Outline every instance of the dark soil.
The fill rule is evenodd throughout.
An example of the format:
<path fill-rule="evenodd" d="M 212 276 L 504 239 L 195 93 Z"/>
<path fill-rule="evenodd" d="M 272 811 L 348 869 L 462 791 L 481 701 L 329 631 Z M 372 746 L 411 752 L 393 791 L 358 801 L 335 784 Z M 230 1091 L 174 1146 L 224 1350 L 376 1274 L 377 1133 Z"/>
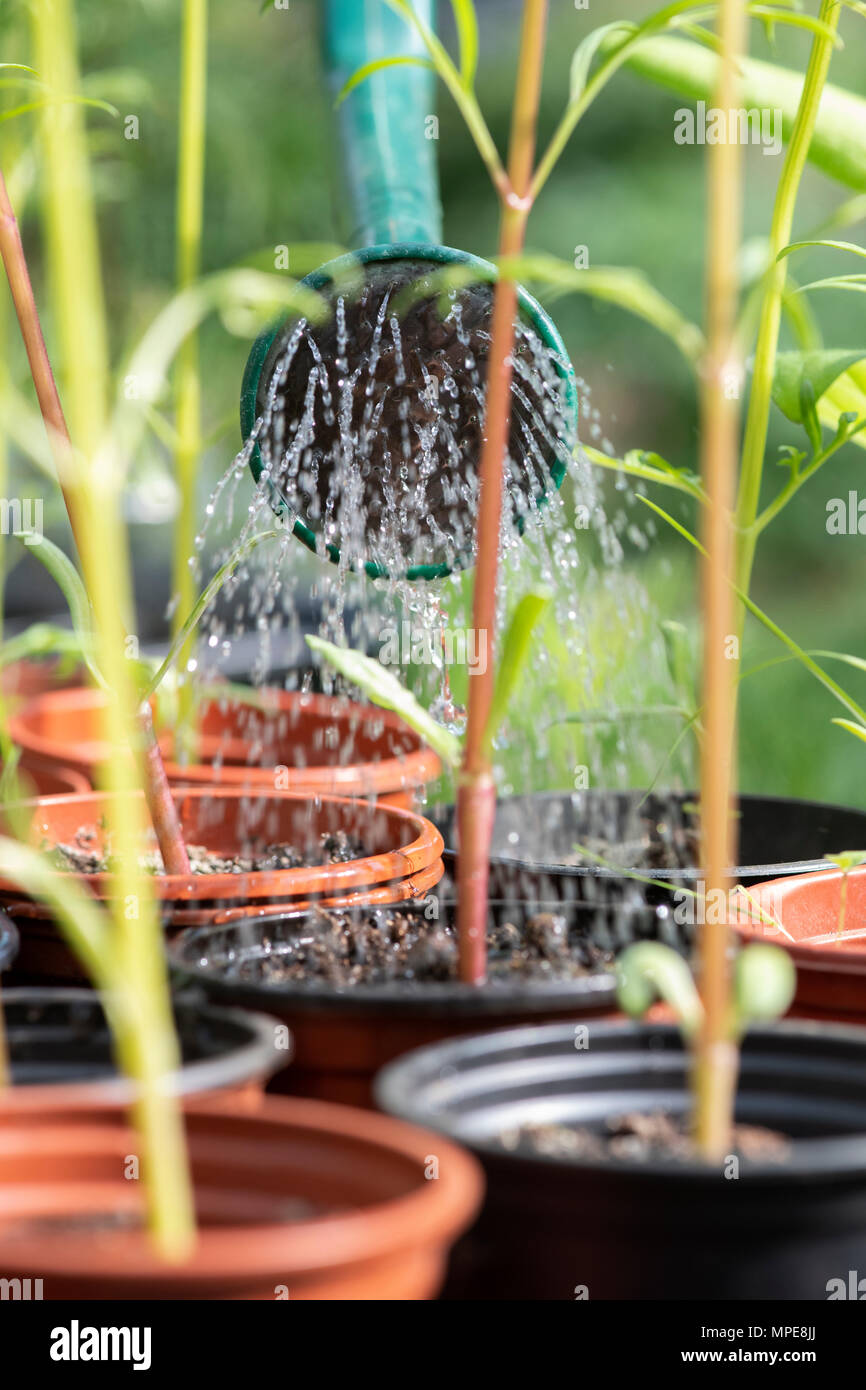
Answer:
<path fill-rule="evenodd" d="M 291 845 L 268 845 L 257 851 L 235 856 L 226 856 L 202 846 L 186 844 L 192 872 L 200 875 L 233 874 L 290 869 L 325 864 L 337 864 L 365 857 L 368 852 L 361 842 L 341 831 L 321 835 L 317 846 L 304 852 Z M 56 868 L 85 875 L 111 872 L 114 866 L 112 853 L 95 827 L 82 827 L 77 833 L 73 844 L 57 844 L 51 848 Z M 141 856 L 140 867 L 155 876 L 164 872 L 162 857 L 156 846 Z"/>
<path fill-rule="evenodd" d="M 559 862 L 572 866 L 589 866 L 599 863 L 622 866 L 652 877 L 667 870 L 694 868 L 700 863 L 699 818 L 697 812 L 675 810 L 672 806 L 669 816 L 647 815 L 641 817 L 642 832 L 637 838 L 618 840 L 614 845 L 606 838 L 587 836 L 581 847 L 591 853 L 585 854 L 578 850 L 564 856 Z"/>
<path fill-rule="evenodd" d="M 254 959 L 240 957 L 231 968 L 233 978 L 271 985 L 314 982 L 335 987 L 378 985 L 395 982 L 428 983 L 458 980 L 457 936 L 451 926 L 427 920 L 421 911 L 399 908 L 375 908 L 366 913 L 317 909 L 300 921 L 296 938 L 262 939 L 262 948 L 269 953 Z M 488 930 L 488 967 L 491 980 L 528 979 L 573 979 L 612 965 L 613 954 L 600 950 L 584 937 L 569 931 L 565 918 L 551 913 L 540 913 L 530 918 L 522 929 L 511 922 L 500 923 Z"/>
<path fill-rule="evenodd" d="M 454 530 L 469 515 L 464 483 L 476 476 L 481 455 L 483 400 L 490 340 L 492 289 L 488 284 L 457 291 L 451 302 L 458 310 L 443 314 L 438 295 L 419 299 L 399 317 L 399 348 L 392 329 L 392 311 L 401 294 L 437 267 L 428 262 L 407 260 L 365 266 L 363 287 L 345 295 L 345 357 L 340 361 L 336 315 L 305 332 L 277 398 L 273 419 L 259 441 L 263 458 L 277 486 L 314 530 L 329 533 L 328 521 L 336 522 L 336 541 L 345 545 L 350 521 L 370 553 L 388 553 L 396 545 L 405 557 L 422 563 L 442 559 L 451 538 L 459 551 L 463 540 Z M 556 405 L 517 376 L 509 441 L 511 507 L 517 516 L 527 511 L 528 497 L 543 492 L 549 458 L 557 446 Z M 310 443 L 298 461 L 284 461 L 304 416 L 311 374 L 326 371 L 329 400 L 318 387 Z M 340 430 L 353 438 L 351 466 L 363 489 L 342 519 L 339 514 L 343 490 L 344 447 Z M 272 348 L 260 381 L 258 414 L 264 410 L 269 382 L 295 325 L 289 325 Z M 529 364 L 541 349 L 538 340 L 524 335 L 518 340 L 517 355 Z M 349 411 L 340 412 L 340 387 L 356 375 Z M 376 349 L 377 327 L 384 304 L 385 312 Z M 333 286 L 327 296 L 335 304 Z"/>
<path fill-rule="evenodd" d="M 529 1149 L 537 1154 L 566 1161 L 597 1161 L 613 1158 L 643 1163 L 661 1160 L 690 1161 L 696 1157 L 694 1143 L 681 1118 L 659 1112 L 633 1112 L 608 1119 L 605 1133 L 583 1127 L 554 1124 L 533 1124 L 502 1133 L 500 1137 L 504 1147 L 512 1151 Z M 788 1141 L 782 1134 L 758 1126 L 734 1125 L 732 1152 L 749 1161 L 784 1162 L 788 1152 Z"/>

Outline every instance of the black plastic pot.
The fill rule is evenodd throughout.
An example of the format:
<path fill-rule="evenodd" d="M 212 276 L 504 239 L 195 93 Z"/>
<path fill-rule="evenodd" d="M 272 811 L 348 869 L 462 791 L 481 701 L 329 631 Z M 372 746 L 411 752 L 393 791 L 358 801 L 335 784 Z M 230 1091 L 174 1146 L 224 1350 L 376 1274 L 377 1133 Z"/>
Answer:
<path fill-rule="evenodd" d="M 663 827 L 665 835 L 675 831 L 684 823 L 684 807 L 695 801 L 695 792 L 655 794 L 589 789 L 572 793 L 538 793 L 498 799 L 491 857 L 490 897 L 612 901 L 643 896 L 651 902 L 664 900 L 664 890 L 648 887 L 618 871 L 595 866 L 565 864 L 559 861 L 572 855 L 576 844 L 586 845 L 597 837 L 606 838 L 616 853 L 637 837 L 646 820 Z M 735 881 L 748 883 L 828 867 L 823 855 L 866 846 L 866 811 L 787 798 L 742 795 L 739 802 L 740 865 L 730 871 Z M 456 855 L 454 806 L 442 806 L 428 813 L 444 837 L 446 874 L 453 878 Z M 689 887 L 699 875 L 695 868 L 640 870 L 645 876 Z M 525 848 L 528 832 L 545 847 L 540 855 L 529 854 Z"/>
<path fill-rule="evenodd" d="M 8 969 L 18 954 L 19 944 L 19 936 L 17 928 L 8 916 L 0 911 L 0 973 Z"/>
<path fill-rule="evenodd" d="M 803 1023 L 781 1025 L 749 1034 L 743 1050 L 736 1118 L 791 1135 L 789 1154 L 781 1163 L 740 1161 L 737 1178 L 694 1162 L 568 1161 L 541 1156 L 524 1144 L 507 1152 L 497 1136 L 535 1121 L 603 1129 L 606 1119 L 634 1111 L 686 1113 L 686 1056 L 675 1028 L 590 1021 L 585 1048 L 577 1049 L 573 1027 L 562 1024 L 459 1039 L 420 1050 L 390 1065 L 376 1081 L 375 1096 L 383 1109 L 461 1141 L 481 1158 L 487 1175 L 487 1200 L 478 1224 L 455 1253 L 447 1293 L 452 1297 L 494 1299 L 827 1299 L 831 1280 L 866 1275 L 866 1030 Z"/>
<path fill-rule="evenodd" d="M 0 1098 L 0 1117 L 5 1110 L 75 1110 L 119 1106 L 130 1098 L 130 1085 L 116 1073 L 108 1027 L 98 996 L 87 989 L 34 987 L 5 990 L 2 1002 L 13 1084 Z M 291 1059 L 291 1049 L 279 1045 L 286 1040 L 275 1032 L 276 1021 L 261 1014 L 215 1008 L 197 997 L 175 998 L 175 1018 L 183 1065 L 172 1079 L 172 1089 L 185 1097 L 217 1093 L 233 1098 L 260 1093 L 267 1078 Z"/>
<path fill-rule="evenodd" d="M 169 961 L 184 980 L 195 982 L 215 1001 L 265 1010 L 290 1026 L 295 1048 L 293 1065 L 274 1079 L 269 1089 L 370 1106 L 372 1079 L 381 1066 L 414 1047 L 485 1028 L 566 1017 L 582 1019 L 610 1012 L 615 1006 L 614 978 L 609 969 L 570 980 L 553 977 L 530 981 L 492 981 L 480 989 L 458 983 L 403 983 L 337 988 L 315 983 L 266 983 L 262 978 L 262 961 L 291 955 L 298 938 L 316 929 L 308 911 L 276 917 L 253 917 L 217 927 L 188 929 L 168 943 Z M 576 903 L 565 908 L 570 930 L 583 933 L 602 949 L 615 949 L 638 937 L 660 935 L 673 942 L 675 929 L 670 913 L 648 909 L 598 908 Z M 491 903 L 491 916 L 519 922 L 526 916 L 551 905 L 524 903 Z M 429 903 L 399 904 L 399 911 L 429 911 Z M 440 922 L 454 916 L 454 904 L 439 904 Z"/>

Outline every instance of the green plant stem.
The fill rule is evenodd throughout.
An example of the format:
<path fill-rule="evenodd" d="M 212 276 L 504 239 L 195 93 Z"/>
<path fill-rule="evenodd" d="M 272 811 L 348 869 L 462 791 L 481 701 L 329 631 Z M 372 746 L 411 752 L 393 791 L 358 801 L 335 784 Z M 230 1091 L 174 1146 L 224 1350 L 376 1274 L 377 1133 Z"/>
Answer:
<path fill-rule="evenodd" d="M 138 790 L 138 766 L 124 751 L 136 743 L 136 696 L 127 646 L 133 610 L 127 537 L 121 514 L 120 481 L 122 473 L 105 432 L 108 391 L 107 337 L 86 135 L 81 107 L 73 102 L 47 107 L 42 116 L 46 242 L 54 289 L 54 317 L 64 366 L 72 448 L 66 438 L 57 453 L 61 482 L 71 505 L 70 515 L 93 611 L 97 661 L 114 695 L 105 702 L 103 736 L 116 752 L 101 774 L 112 846 L 118 865 L 112 908 L 116 973 L 130 991 L 137 1046 L 124 1045 L 123 1056 L 139 1088 L 135 1114 L 143 1137 L 151 1230 L 166 1257 L 182 1257 L 188 1250 L 195 1228 L 182 1118 L 175 1098 L 166 1093 L 165 1076 L 177 1066 L 177 1049 L 162 947 L 162 933 L 149 878 L 139 870 L 139 857 L 145 826 L 144 804 Z M 75 95 L 79 89 L 76 30 L 71 0 L 34 0 L 31 21 L 36 64 L 50 92 Z M 39 360 L 41 390 L 57 396 L 46 353 Z M 22 329 L 35 340 L 38 325 L 31 293 Z"/>
<path fill-rule="evenodd" d="M 176 233 L 177 289 L 180 294 L 192 287 L 200 274 L 204 187 L 208 0 L 183 0 Z M 181 499 L 174 537 L 173 589 L 174 602 L 173 637 L 177 634 L 196 597 L 195 577 L 190 564 L 194 558 L 197 523 L 197 478 L 201 452 L 201 397 L 197 333 L 191 332 L 178 353 L 175 382 L 176 434 L 175 466 Z M 195 742 L 195 705 L 193 681 L 186 669 L 193 649 L 190 642 L 181 652 L 178 725 L 176 735 L 178 761 L 193 753 Z"/>
<path fill-rule="evenodd" d="M 512 358 L 518 285 L 505 274 L 496 281 L 488 362 L 485 431 L 480 468 L 480 495 L 476 528 L 477 550 L 473 598 L 473 625 L 477 634 L 485 634 L 487 666 L 470 680 L 464 753 L 457 790 L 458 864 L 458 922 L 461 980 L 478 985 L 486 979 L 486 937 L 489 854 L 495 815 L 495 792 L 490 751 L 484 742 L 494 695 L 496 606 L 504 467 L 511 413 Z M 525 0 L 507 172 L 512 191 L 503 202 L 499 252 L 503 258 L 521 254 L 531 202 L 527 196 L 531 182 L 547 20 L 547 0 Z"/>
<path fill-rule="evenodd" d="M 819 17 L 831 33 L 815 35 L 797 112 L 776 195 L 769 240 L 769 265 L 760 316 L 744 442 L 736 514 L 738 534 L 735 578 L 739 589 L 749 593 L 757 539 L 754 527 L 759 508 L 776 358 L 787 274 L 787 258 L 778 259 L 779 253 L 790 243 L 796 200 L 815 127 L 832 53 L 841 7 L 837 0 L 822 0 Z"/>
<path fill-rule="evenodd" d="M 805 467 L 797 470 L 777 495 L 761 512 L 754 522 L 754 532 L 757 537 L 783 509 L 799 489 L 814 476 L 825 463 L 836 454 L 850 438 L 850 434 L 845 434 L 833 441 Z M 850 433 L 856 433 L 861 427 L 866 426 L 866 419 L 854 425 Z"/>

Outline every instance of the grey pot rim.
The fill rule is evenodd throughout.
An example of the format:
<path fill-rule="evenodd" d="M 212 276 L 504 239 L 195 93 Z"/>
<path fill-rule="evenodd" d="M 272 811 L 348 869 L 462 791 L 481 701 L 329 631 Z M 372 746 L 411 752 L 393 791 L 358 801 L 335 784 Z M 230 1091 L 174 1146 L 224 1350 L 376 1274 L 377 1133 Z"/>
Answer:
<path fill-rule="evenodd" d="M 292 1058 L 292 1045 L 278 1054 L 275 1044 L 274 1028 L 285 1026 L 263 1013 L 214 1005 L 198 993 L 174 996 L 173 1003 L 196 1009 L 214 1023 L 225 1023 L 244 1030 L 249 1038 L 227 1054 L 195 1060 L 182 1065 L 167 1077 L 169 1094 L 182 1098 L 231 1089 L 260 1078 L 265 1080 Z M 23 986 L 3 990 L 2 1005 L 5 1012 L 12 1005 L 39 1007 L 66 1003 L 71 1007 L 87 1007 L 101 1009 L 100 997 L 91 989 L 75 987 Z M 44 1083 L 54 1088 L 96 1087 L 109 1103 L 127 1105 L 135 1099 L 135 1084 L 120 1075 Z M 42 1089 L 41 1083 L 26 1083 L 34 1092 Z"/>
<path fill-rule="evenodd" d="M 640 1162 L 624 1158 L 574 1159 L 504 1147 L 490 1139 L 472 1137 L 440 1111 L 414 1099 L 426 1083 L 427 1067 L 435 1058 L 440 1067 L 454 1066 L 454 1058 L 492 1046 L 503 1050 L 534 1038 L 539 1043 L 573 1041 L 573 1031 L 566 1023 L 527 1025 L 458 1037 L 417 1048 L 384 1065 L 373 1082 L 373 1096 L 378 1109 L 454 1139 L 482 1158 L 529 1172 L 540 1165 L 562 1174 L 573 1171 L 577 1177 L 609 1176 L 640 1183 L 675 1182 L 694 1188 L 719 1184 L 719 1172 L 695 1160 L 681 1160 Z M 789 1138 L 790 1161 L 780 1162 L 740 1159 L 741 1170 L 752 1185 L 806 1187 L 814 1183 L 866 1181 L 866 1130 L 861 1134 L 842 1134 L 804 1139 Z M 796 1019 L 750 1030 L 746 1040 L 766 1042 L 812 1036 L 847 1042 L 862 1050 L 866 1069 L 866 1027 Z M 682 1040 L 676 1025 L 638 1023 L 626 1020 L 592 1020 L 593 1038 L 620 1038 Z M 615 1069 L 610 1072 L 610 1091 L 616 1092 L 621 1078 Z"/>
<path fill-rule="evenodd" d="M 513 872 L 536 876 L 548 874 L 557 878 L 594 879 L 619 881 L 647 871 L 622 867 L 595 865 L 569 865 L 551 861 L 524 859 L 499 852 L 490 855 L 490 863 Z M 835 866 L 823 858 L 731 866 L 727 872 L 732 881 L 755 880 L 761 881 L 809 872 L 832 871 Z M 808 814 L 824 812 L 864 814 L 856 808 L 798 798 L 754 793 L 741 793 L 738 801 L 759 801 L 768 805 L 793 806 Z M 672 887 L 693 882 L 700 878 L 701 870 L 697 867 L 656 870 L 651 876 L 662 883 L 669 882 Z M 565 790 L 521 794 L 500 800 L 535 798 L 542 801 L 579 796 L 583 793 Z M 427 815 L 439 829 L 436 813 L 455 812 L 453 802 L 427 808 Z M 446 840 L 442 856 L 446 865 L 456 862 L 456 848 Z M 645 795 L 641 788 L 610 790 L 610 796 Z M 695 798 L 696 792 L 669 792 L 670 796 L 686 800 Z M 661 797 L 664 792 L 660 791 L 653 794 Z"/>

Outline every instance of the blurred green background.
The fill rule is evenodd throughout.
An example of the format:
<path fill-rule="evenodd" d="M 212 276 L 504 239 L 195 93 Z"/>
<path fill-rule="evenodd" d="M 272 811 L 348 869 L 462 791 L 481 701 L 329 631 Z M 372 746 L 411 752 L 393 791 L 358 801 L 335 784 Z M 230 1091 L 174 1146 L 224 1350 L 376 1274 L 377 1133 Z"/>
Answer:
<path fill-rule="evenodd" d="M 251 260 L 272 266 L 274 247 L 304 241 L 340 242 L 346 232 L 334 186 L 330 101 L 321 78 L 315 0 L 292 0 L 287 10 L 263 9 L 259 0 L 211 3 L 204 271 Z M 180 10 L 176 0 L 128 0 L 123 6 L 79 0 L 82 68 L 89 94 L 112 101 L 122 119 L 96 113 L 90 118 L 114 354 L 117 364 L 172 292 Z M 529 246 L 571 260 L 576 246 L 587 246 L 591 265 L 635 265 L 693 320 L 701 316 L 704 209 L 702 150 L 673 143 L 674 112 L 683 102 L 625 72 L 617 76 L 584 120 L 540 200 L 530 225 Z M 696 405 L 693 381 L 672 344 L 618 309 L 576 296 L 557 301 L 554 313 L 606 436 L 619 456 L 632 447 L 652 448 L 677 465 L 696 466 Z M 866 658 L 863 591 L 866 574 L 866 537 L 828 537 L 825 529 L 826 501 L 861 486 L 866 454 L 851 444 L 796 499 L 763 539 L 753 595 L 803 646 L 842 649 Z M 865 805 L 866 751 L 829 722 L 839 710 L 827 694 L 798 668 L 785 664 L 743 684 L 740 738 L 742 788 Z M 480 161 L 447 94 L 441 92 L 439 153 L 447 243 L 487 256 L 496 251 L 497 207 Z M 158 637 L 168 596 L 171 489 L 157 486 L 170 469 L 166 451 L 152 438 L 147 456 L 135 462 L 141 493 L 129 501 L 140 595 L 151 616 L 142 626 Z M 248 344 L 212 319 L 202 333 L 206 428 L 228 421 L 202 470 L 202 501 L 240 443 L 234 417 Z M 552 0 L 540 139 L 549 136 L 566 100 L 570 55 L 589 29 L 612 19 L 643 17 L 653 8 L 643 0 L 576 8 L 571 0 Z M 506 143 L 520 9 L 518 0 L 482 0 L 479 96 L 501 149 Z M 628 546 L 628 559 L 653 601 L 645 622 L 671 617 L 695 627 L 695 571 L 685 544 L 657 527 L 650 547 Z M 43 279 L 37 218 L 39 170 L 31 115 L 0 125 L 0 160 L 22 159 L 23 231 L 39 294 Z M 859 295 L 827 294 L 813 300 L 828 346 L 866 346 L 865 302 Z M 752 148 L 747 155 L 746 240 L 766 232 L 781 161 Z M 833 60 L 832 80 L 866 94 L 866 23 L 848 13 L 841 22 L 847 48 Z M 805 236 L 851 194 L 809 168 L 794 231 Z M 22 619 L 57 605 L 53 592 L 30 561 L 10 577 L 10 612 Z M 6 0 L 0 13 L 0 59 L 28 60 L 23 3 Z M 752 53 L 803 68 L 809 35 L 779 33 L 774 53 L 759 25 L 752 24 Z M 628 688 L 641 691 L 640 656 L 605 623 L 598 629 L 614 676 L 633 663 Z M 771 639 L 750 627 L 745 665 L 780 654 Z M 839 263 L 818 252 L 797 265 L 804 280 L 835 272 Z M 770 447 L 800 442 L 795 428 L 776 415 Z M 866 701 L 866 676 L 845 671 L 842 683 Z M 439 4 L 443 38 L 454 40 L 449 4 Z M 139 139 L 124 140 L 123 117 L 139 117 Z M 9 361 L 24 387 L 25 366 L 15 343 Z M 550 770 L 553 784 L 569 785 L 568 768 Z M 63 519 L 55 509 L 52 524 L 62 534 Z M 841 234 L 856 241 L 862 224 Z M 771 459 L 768 489 L 777 484 Z M 644 514 L 633 519 L 647 533 Z"/>

